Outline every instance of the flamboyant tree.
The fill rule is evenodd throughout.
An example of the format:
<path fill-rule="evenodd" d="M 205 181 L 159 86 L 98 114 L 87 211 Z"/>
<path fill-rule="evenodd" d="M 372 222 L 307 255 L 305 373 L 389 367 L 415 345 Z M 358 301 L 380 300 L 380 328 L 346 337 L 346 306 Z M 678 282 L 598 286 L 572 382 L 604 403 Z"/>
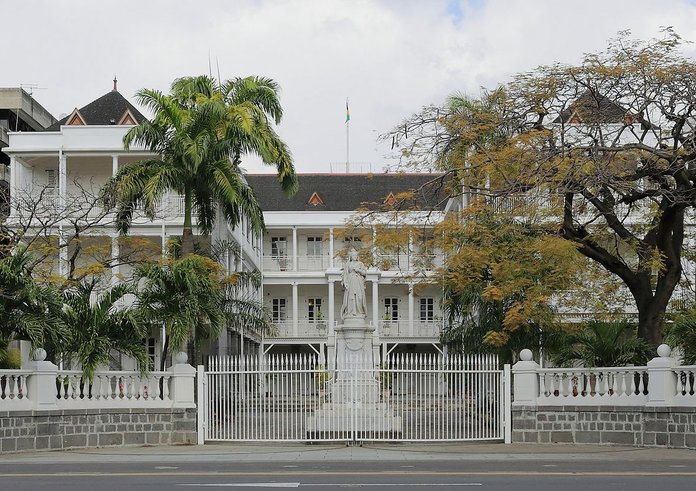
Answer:
<path fill-rule="evenodd" d="M 542 213 L 550 233 L 575 245 L 578 252 L 598 264 L 622 282 L 634 301 L 638 314 L 638 336 L 652 343 L 660 343 L 667 306 L 682 277 L 687 217 L 696 203 L 696 62 L 682 55 L 683 40 L 670 29 L 665 29 L 661 38 L 648 41 L 633 40 L 626 31 L 610 42 L 605 52 L 586 54 L 579 65 L 554 64 L 516 75 L 511 82 L 472 98 L 456 96 L 446 106 L 426 108 L 385 136 L 402 154 L 402 162 L 413 165 L 437 165 L 454 176 L 453 193 L 482 198 L 515 217 Z"/>

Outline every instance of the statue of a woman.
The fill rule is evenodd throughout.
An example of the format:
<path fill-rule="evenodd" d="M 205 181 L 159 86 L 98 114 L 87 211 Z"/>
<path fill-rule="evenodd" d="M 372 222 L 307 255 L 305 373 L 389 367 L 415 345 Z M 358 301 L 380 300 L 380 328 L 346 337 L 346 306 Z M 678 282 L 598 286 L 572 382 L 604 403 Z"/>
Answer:
<path fill-rule="evenodd" d="M 365 284 L 366 270 L 365 266 L 358 258 L 358 254 L 356 250 L 352 249 L 349 254 L 349 260 L 344 264 L 342 276 L 342 282 L 344 289 L 344 294 L 341 315 L 342 319 L 353 318 L 365 318 L 366 314 Z"/>

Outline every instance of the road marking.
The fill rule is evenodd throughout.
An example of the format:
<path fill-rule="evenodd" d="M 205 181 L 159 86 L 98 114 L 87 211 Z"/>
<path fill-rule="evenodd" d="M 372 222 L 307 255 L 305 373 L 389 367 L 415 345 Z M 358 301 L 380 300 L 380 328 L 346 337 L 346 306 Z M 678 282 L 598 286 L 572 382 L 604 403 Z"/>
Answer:
<path fill-rule="evenodd" d="M 688 466 L 684 465 L 671 465 L 668 467 L 673 468 L 685 468 Z"/>
<path fill-rule="evenodd" d="M 283 468 L 297 468 L 300 466 L 296 465 L 284 465 Z"/>
<path fill-rule="evenodd" d="M 482 483 L 387 483 L 352 483 L 348 484 L 326 483 L 307 483 L 291 482 L 285 483 L 281 482 L 265 483 L 253 482 L 255 483 L 178 483 L 177 486 L 186 487 L 257 487 L 280 488 L 315 487 L 335 487 L 344 488 L 348 487 L 352 488 L 359 487 L 403 487 L 428 486 L 451 487 L 476 486 L 482 486 Z"/>
<path fill-rule="evenodd" d="M 155 466 L 154 469 L 159 470 L 174 470 L 180 468 L 176 466 Z"/>
<path fill-rule="evenodd" d="M 274 482 L 276 483 L 191 483 L 177 484 L 177 486 L 188 487 L 255 487 L 278 488 L 296 488 L 300 486 L 299 482 L 289 483 Z"/>
<path fill-rule="evenodd" d="M 547 464 L 543 465 L 543 467 L 557 467 L 557 465 L 553 464 Z"/>

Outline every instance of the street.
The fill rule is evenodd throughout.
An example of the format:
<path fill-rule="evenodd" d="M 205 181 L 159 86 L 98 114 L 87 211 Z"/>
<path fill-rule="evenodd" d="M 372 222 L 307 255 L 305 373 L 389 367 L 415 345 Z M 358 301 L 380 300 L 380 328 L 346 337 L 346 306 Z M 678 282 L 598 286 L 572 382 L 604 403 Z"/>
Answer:
<path fill-rule="evenodd" d="M 573 491 L 580 490 L 688 490 L 696 488 L 696 452 L 684 450 L 644 449 L 625 447 L 467 444 L 463 445 L 394 445 L 382 444 L 362 447 L 316 446 L 208 445 L 201 447 L 150 447 L 3 455 L 0 465 L 0 489 L 17 491 L 50 488 L 57 491 L 91 489 L 100 491 L 185 489 L 278 489 L 289 488 L 327 490 L 338 488 L 420 490 L 427 488 L 536 491 L 553 490 Z"/>

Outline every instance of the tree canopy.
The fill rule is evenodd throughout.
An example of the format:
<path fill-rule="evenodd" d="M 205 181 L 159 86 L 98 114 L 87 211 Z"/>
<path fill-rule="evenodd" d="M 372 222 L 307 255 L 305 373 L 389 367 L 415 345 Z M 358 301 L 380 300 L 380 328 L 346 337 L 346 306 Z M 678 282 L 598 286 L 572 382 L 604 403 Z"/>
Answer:
<path fill-rule="evenodd" d="M 385 135 L 400 152 L 405 165 L 437 166 L 453 175 L 452 195 L 462 194 L 494 204 L 514 202 L 515 206 L 498 206 L 499 211 L 517 217 L 543 213 L 551 235 L 574 244 L 579 252 L 619 279 L 634 301 L 638 316 L 638 336 L 652 343 L 660 343 L 667 304 L 683 276 L 685 221 L 696 203 L 696 117 L 696 63 L 680 54 L 684 41 L 670 28 L 663 30 L 661 38 L 645 41 L 632 39 L 629 32 L 621 32 L 603 52 L 587 54 L 578 65 L 553 64 L 518 74 L 508 83 L 474 97 L 455 95 L 443 106 L 426 108 Z"/>
<path fill-rule="evenodd" d="M 273 129 L 273 124 L 280 122 L 282 111 L 278 98 L 278 85 L 270 79 L 255 77 L 233 79 L 220 85 L 208 76 L 182 77 L 174 81 L 169 95 L 153 90 L 143 89 L 136 94 L 139 103 L 154 113 L 152 121 L 145 121 L 131 129 L 124 138 L 126 148 L 138 143 L 154 153 L 155 157 L 125 167 L 106 186 L 105 201 L 109 207 L 117 206 L 117 228 L 123 233 L 128 232 L 135 210 L 141 207 L 147 217 L 154 218 L 165 193 L 171 191 L 183 196 L 183 222 L 182 252 L 185 256 L 193 251 L 192 216 L 196 215 L 198 228 L 206 235 L 211 233 L 218 209 L 231 225 L 237 224 L 244 215 L 256 232 L 263 229 L 263 216 L 252 190 L 243 177 L 239 166 L 243 154 L 257 154 L 265 163 L 276 167 L 280 184 L 286 193 L 291 194 L 297 190 L 297 180 L 289 150 Z"/>

